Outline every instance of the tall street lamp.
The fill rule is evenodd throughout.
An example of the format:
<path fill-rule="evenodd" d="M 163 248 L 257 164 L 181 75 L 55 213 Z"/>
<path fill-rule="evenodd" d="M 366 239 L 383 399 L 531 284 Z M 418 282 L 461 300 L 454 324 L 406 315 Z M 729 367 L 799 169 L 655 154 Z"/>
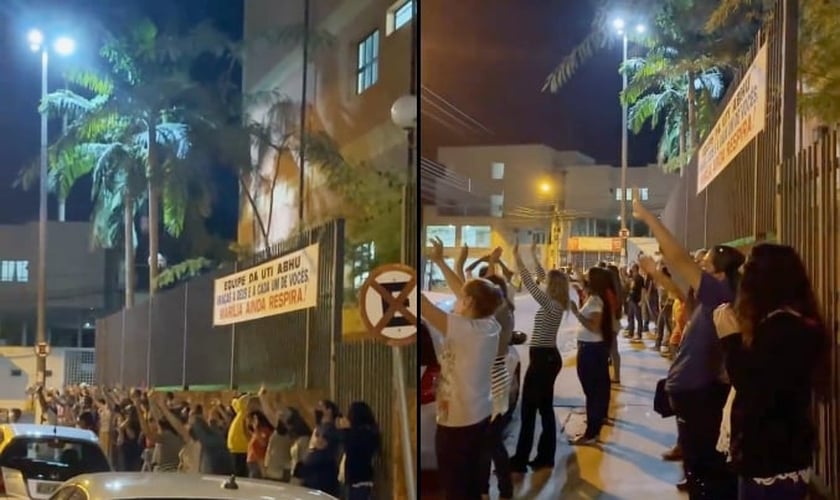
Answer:
<path fill-rule="evenodd" d="M 39 208 L 37 282 L 37 309 L 36 342 L 39 346 L 46 345 L 46 319 L 47 299 L 46 272 L 47 212 L 48 142 L 48 113 L 45 106 L 48 89 L 48 67 L 50 46 L 41 30 L 33 29 L 28 34 L 27 38 L 32 52 L 41 52 L 41 88 L 40 157 L 39 180 Z M 52 48 L 58 54 L 64 56 L 72 54 L 75 49 L 75 41 L 71 38 L 63 36 L 54 39 Z M 46 375 L 46 353 L 39 350 L 36 362 L 36 384 L 44 384 Z"/>
<path fill-rule="evenodd" d="M 622 265 L 627 265 L 627 238 L 629 234 L 627 227 L 627 216 L 626 212 L 627 190 L 628 146 L 628 107 L 622 98 L 622 116 L 621 125 L 622 129 L 621 146 L 621 174 L 620 217 L 621 228 L 620 235 L 622 239 L 622 256 L 621 254 Z M 628 80 L 626 66 L 628 55 L 628 37 L 625 20 L 618 18 L 613 21 L 613 26 L 618 34 L 622 37 L 623 46 L 622 59 L 622 95 L 627 91 Z M 637 33 L 642 34 L 645 30 L 645 26 L 641 24 L 637 24 L 635 28 Z"/>
<path fill-rule="evenodd" d="M 417 95 L 404 95 L 397 99 L 391 107 L 391 118 L 395 124 L 405 130 L 408 144 L 406 171 L 406 180 L 403 191 L 401 213 L 401 263 L 410 264 L 411 240 L 409 231 L 417 231 L 416 224 L 412 224 L 411 218 L 416 217 L 416 200 L 417 196 L 415 177 L 415 150 L 414 142 L 417 117 Z M 397 388 L 400 417 L 400 427 L 403 463 L 407 494 L 410 500 L 415 499 L 414 468 L 410 443 L 410 431 L 408 423 L 408 412 L 405 391 L 404 370 L 402 356 L 399 347 L 393 345 L 392 350 L 394 378 Z"/>

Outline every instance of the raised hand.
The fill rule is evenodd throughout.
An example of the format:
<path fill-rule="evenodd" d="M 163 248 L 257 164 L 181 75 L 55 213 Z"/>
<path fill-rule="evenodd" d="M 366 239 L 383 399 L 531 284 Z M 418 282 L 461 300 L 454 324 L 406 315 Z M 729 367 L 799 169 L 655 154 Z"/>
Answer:
<path fill-rule="evenodd" d="M 488 260 L 491 262 L 498 262 L 500 259 L 503 252 L 503 249 L 500 247 L 496 247 L 490 254 Z"/>
<path fill-rule="evenodd" d="M 429 240 L 432 246 L 428 253 L 429 259 L 433 262 L 440 262 L 444 260 L 444 248 L 442 240 L 436 237 Z"/>

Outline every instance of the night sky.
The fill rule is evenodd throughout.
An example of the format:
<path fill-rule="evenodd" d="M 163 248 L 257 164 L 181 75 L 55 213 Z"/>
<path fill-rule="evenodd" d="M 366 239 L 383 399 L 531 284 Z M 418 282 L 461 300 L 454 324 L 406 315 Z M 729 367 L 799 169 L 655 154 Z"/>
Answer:
<path fill-rule="evenodd" d="M 591 21 L 590 2 L 579 0 L 424 0 L 420 2 L 421 24 L 421 76 L 422 90 L 420 135 L 422 155 L 434 159 L 437 147 L 447 145 L 525 143 L 544 143 L 558 149 L 580 150 L 602 163 L 618 165 L 620 159 L 621 115 L 618 95 L 622 83 L 618 70 L 621 60 L 621 43 L 608 47 L 582 66 L 571 82 L 556 94 L 540 93 L 544 79 L 568 51 L 588 32 Z M 639 137 L 630 136 L 630 166 L 655 161 L 656 136 L 648 132 Z M 436 94 L 479 122 L 490 132 L 476 126 L 430 93 Z"/>
<path fill-rule="evenodd" d="M 102 25 L 116 31 L 140 16 L 148 16 L 161 26 L 172 23 L 185 27 L 208 18 L 234 37 L 242 37 L 243 0 L 65 0 L 0 0 L 0 95 L 3 101 L 0 116 L 0 223 L 17 223 L 37 219 L 37 190 L 26 192 L 12 185 L 22 167 L 37 161 L 40 124 L 37 108 L 40 97 L 40 57 L 29 50 L 26 40 L 27 31 L 35 26 L 46 31 L 45 25 L 59 26 L 56 31 L 68 29 L 77 41 L 77 52 L 69 59 L 53 57 L 50 62 L 50 92 L 63 85 L 62 68 L 69 64 L 86 62 L 79 58 L 96 58 L 100 45 L 96 30 L 89 25 Z M 235 232 L 237 205 L 236 197 L 237 189 L 235 176 L 224 175 L 225 169 L 216 167 L 213 174 L 220 194 L 210 224 L 216 232 L 233 237 Z M 75 187 L 67 204 L 67 220 L 90 220 L 90 183 L 81 182 Z M 51 142 L 60 132 L 60 123 L 51 123 Z M 50 200 L 51 219 L 55 217 L 55 200 Z"/>

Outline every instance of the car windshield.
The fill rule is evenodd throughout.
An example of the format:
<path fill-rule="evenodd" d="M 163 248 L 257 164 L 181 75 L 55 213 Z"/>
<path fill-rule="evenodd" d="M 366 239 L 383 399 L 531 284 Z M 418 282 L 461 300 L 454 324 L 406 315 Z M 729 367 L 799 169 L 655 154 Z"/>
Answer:
<path fill-rule="evenodd" d="M 24 436 L 13 439 L 5 448 L 0 456 L 0 465 L 21 471 L 26 479 L 36 479 L 61 482 L 83 473 L 107 472 L 111 470 L 107 460 L 98 444 L 94 442 L 76 440 L 54 437 L 30 437 Z"/>

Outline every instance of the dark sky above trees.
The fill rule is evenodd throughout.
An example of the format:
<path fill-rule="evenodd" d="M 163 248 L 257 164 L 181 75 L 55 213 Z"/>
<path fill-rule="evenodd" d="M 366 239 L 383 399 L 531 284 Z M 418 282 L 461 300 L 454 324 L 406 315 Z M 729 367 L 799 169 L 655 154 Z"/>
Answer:
<path fill-rule="evenodd" d="M 424 156 L 434 157 L 437 146 L 452 145 L 542 142 L 558 149 L 580 150 L 603 163 L 618 165 L 620 157 L 621 115 L 618 97 L 622 82 L 618 70 L 621 60 L 621 45 L 618 39 L 581 67 L 570 83 L 556 94 L 540 93 L 545 78 L 569 50 L 588 32 L 592 18 L 589 2 L 581 0 L 527 0 L 514 2 L 507 0 L 422 0 L 421 4 L 421 84 L 426 87 L 421 105 L 421 146 Z M 638 137 L 630 136 L 630 165 L 644 164 L 655 160 L 656 135 L 648 133 Z M 437 97 L 442 97 L 493 132 L 481 130 Z"/>
<path fill-rule="evenodd" d="M 37 108 L 40 97 L 40 57 L 30 51 L 25 38 L 29 28 L 52 24 L 72 28 L 87 22 L 97 22 L 109 29 L 118 32 L 120 27 L 141 16 L 147 16 L 163 27 L 171 23 L 184 27 L 205 19 L 210 19 L 234 37 L 242 37 L 243 0 L 124 0 L 114 1 L 92 0 L 0 0 L 0 81 L 0 194 L 0 223 L 15 223 L 37 219 L 37 191 L 26 192 L 12 186 L 21 168 L 37 160 L 40 124 Z M 52 58 L 50 62 L 50 91 L 62 86 L 61 69 L 76 59 L 97 57 L 100 44 L 93 30 L 85 28 L 71 34 L 77 39 L 77 50 L 71 59 Z M 90 184 L 81 182 L 74 190 L 67 204 L 67 220 L 88 220 L 90 209 Z M 222 220 L 217 223 L 227 226 L 236 224 L 235 196 L 233 206 L 220 206 L 217 211 Z M 60 123 L 51 123 L 50 136 L 54 140 L 60 132 Z M 50 208 L 51 218 L 55 213 L 55 203 L 51 200 Z M 236 192 L 235 178 L 231 177 L 233 183 L 232 190 Z M 220 183 L 227 184 L 231 182 L 220 179 Z"/>

